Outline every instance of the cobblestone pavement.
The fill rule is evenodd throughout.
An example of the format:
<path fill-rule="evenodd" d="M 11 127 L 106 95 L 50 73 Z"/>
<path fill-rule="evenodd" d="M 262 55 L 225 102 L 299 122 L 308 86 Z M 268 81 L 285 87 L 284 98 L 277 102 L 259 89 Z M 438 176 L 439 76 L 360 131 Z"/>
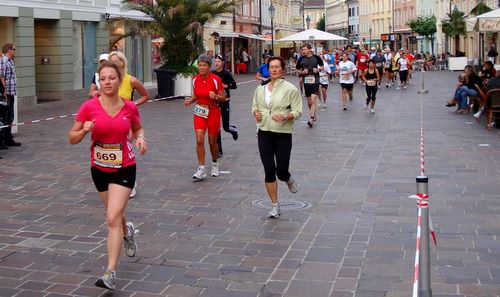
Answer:
<path fill-rule="evenodd" d="M 339 108 L 339 87 L 337 82 L 330 84 L 328 110 L 318 112 L 318 122 L 312 130 L 306 127 L 307 111 L 294 128 L 291 172 L 299 184 L 299 193 L 291 194 L 281 182 L 278 194 L 288 207 L 299 206 L 298 210 L 286 209 L 280 219 L 266 219 L 267 210 L 256 207 L 268 203 L 263 184 L 263 171 L 257 151 L 254 121 L 250 114 L 250 102 L 256 83 L 243 84 L 233 92 L 232 122 L 239 127 L 240 137 L 235 143 L 227 132 L 223 134 L 224 156 L 221 160 L 223 175 L 193 184 L 191 176 L 196 168 L 191 111 L 181 100 L 150 103 L 140 108 L 150 147 L 149 154 L 138 158 L 138 194 L 129 204 L 127 214 L 140 231 L 137 237 L 139 250 L 135 259 L 122 256 L 118 271 L 117 292 L 107 292 L 92 285 L 106 263 L 106 231 L 102 206 L 91 181 L 88 162 L 89 137 L 77 146 L 68 146 L 66 134 L 73 122 L 69 118 L 22 126 L 17 139 L 24 145 L 1 152 L 0 193 L 0 296 L 72 296 L 281 297 L 406 297 L 411 295 L 416 229 L 416 201 L 406 198 L 416 192 L 415 177 L 419 174 L 420 76 L 418 72 L 408 90 L 383 89 L 379 91 L 375 116 L 363 110 L 364 92 L 361 85 L 356 86 L 354 100 L 347 112 Z M 438 246 L 431 249 L 433 297 L 500 296 L 500 197 L 499 130 L 488 131 L 469 114 L 461 116 L 443 105 L 452 93 L 457 72 L 436 71 L 425 74 L 429 94 L 423 96 L 425 135 L 425 164 L 428 175 L 432 218 L 438 234 Z M 73 113 L 83 100 L 44 103 L 21 113 L 21 121 Z M 237 76 L 239 82 L 251 80 L 252 76 Z"/>

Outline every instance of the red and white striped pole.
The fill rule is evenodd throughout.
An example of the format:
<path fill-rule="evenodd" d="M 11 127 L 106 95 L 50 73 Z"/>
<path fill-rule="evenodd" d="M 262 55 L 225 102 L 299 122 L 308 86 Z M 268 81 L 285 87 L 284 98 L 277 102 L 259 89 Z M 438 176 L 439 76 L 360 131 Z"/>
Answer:
<path fill-rule="evenodd" d="M 428 204 L 428 178 L 425 174 L 424 143 L 423 107 L 422 99 L 420 109 L 421 113 L 420 134 L 420 175 L 416 177 L 417 187 L 417 191 L 416 196 L 412 196 L 418 199 L 417 205 L 418 207 L 417 232 L 415 257 L 413 291 L 412 297 L 432 297 L 432 291 L 430 287 L 430 240 L 429 233 L 430 220 Z M 427 93 L 423 86 L 423 76 L 422 79 L 422 90 L 418 92 L 421 94 Z M 435 239 L 434 233 L 433 238 Z"/>

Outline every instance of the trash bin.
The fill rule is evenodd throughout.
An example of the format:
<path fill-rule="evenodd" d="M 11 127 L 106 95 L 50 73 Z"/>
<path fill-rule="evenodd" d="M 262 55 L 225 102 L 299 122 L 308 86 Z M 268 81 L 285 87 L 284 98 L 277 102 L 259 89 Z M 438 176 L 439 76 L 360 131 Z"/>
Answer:
<path fill-rule="evenodd" d="M 163 69 L 157 69 L 153 70 L 155 71 L 157 79 L 157 85 L 158 93 L 157 98 L 173 97 L 174 95 L 174 82 L 176 75 L 176 71 Z"/>

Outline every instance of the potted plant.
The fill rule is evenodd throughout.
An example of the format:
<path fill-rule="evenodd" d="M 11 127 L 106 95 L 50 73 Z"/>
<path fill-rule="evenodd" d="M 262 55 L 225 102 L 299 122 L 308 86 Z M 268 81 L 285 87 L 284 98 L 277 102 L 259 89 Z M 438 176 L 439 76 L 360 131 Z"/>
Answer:
<path fill-rule="evenodd" d="M 235 4 L 234 0 L 163 0 L 149 1 L 123 0 L 127 9 L 139 11 L 143 13 L 153 20 L 149 22 L 137 22 L 138 26 L 142 27 L 151 33 L 163 38 L 163 43 L 160 48 L 160 56 L 163 64 L 160 68 L 155 70 L 157 77 L 159 97 L 173 96 L 174 92 L 171 88 L 173 85 L 172 80 L 176 75 L 181 77 L 188 78 L 197 72 L 196 68 L 193 64 L 197 57 L 205 51 L 203 40 L 203 29 L 205 24 L 211 20 L 224 13 L 231 12 Z"/>

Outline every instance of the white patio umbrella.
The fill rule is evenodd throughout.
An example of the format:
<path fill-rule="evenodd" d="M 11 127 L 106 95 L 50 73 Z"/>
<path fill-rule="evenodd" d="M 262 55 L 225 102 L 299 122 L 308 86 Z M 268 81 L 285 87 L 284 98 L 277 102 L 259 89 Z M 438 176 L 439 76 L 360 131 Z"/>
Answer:
<path fill-rule="evenodd" d="M 314 40 L 318 41 L 331 40 L 348 40 L 348 39 L 338 35 L 330 33 L 315 29 L 311 29 L 307 30 L 304 30 L 304 31 L 287 36 L 276 41 L 301 41 Z"/>

